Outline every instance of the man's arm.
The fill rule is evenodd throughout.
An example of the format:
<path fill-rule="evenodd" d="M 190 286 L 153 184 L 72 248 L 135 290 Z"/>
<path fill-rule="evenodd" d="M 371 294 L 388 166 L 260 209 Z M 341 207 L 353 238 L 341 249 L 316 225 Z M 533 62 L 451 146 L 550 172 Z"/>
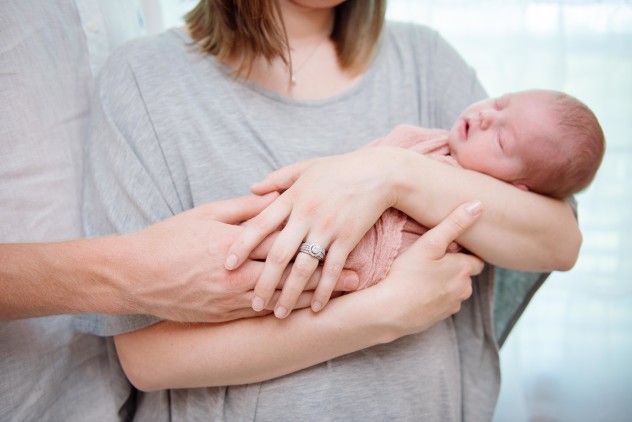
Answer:
<path fill-rule="evenodd" d="M 124 239 L 104 238 L 103 239 L 71 241 L 55 243 L 0 244 L 0 289 L 3 293 L 0 297 L 0 320 L 43 316 L 56 314 L 89 312 L 110 313 L 121 313 L 132 307 L 133 301 L 124 302 L 120 293 L 121 286 L 107 280 L 105 275 L 110 271 L 106 267 L 120 259 L 120 255 L 127 248 Z"/>
<path fill-rule="evenodd" d="M 0 244 L 0 320 L 77 313 L 132 314 L 147 314 L 178 321 L 218 322 L 259 315 L 250 308 L 251 292 L 263 264 L 252 260 L 241 271 L 228 273 L 220 266 L 222 252 L 214 259 L 210 242 L 220 237 L 219 229 L 228 235 L 237 233 L 241 228 L 225 223 L 238 223 L 256 214 L 268 204 L 272 198 L 250 196 L 203 205 L 138 232 L 125 235 L 52 243 Z M 353 290 L 357 285 L 357 276 L 346 270 L 337 286 L 337 290 Z M 251 256 L 257 259 L 265 257 L 265 249 L 260 249 Z M 298 306 L 307 306 L 310 300 L 306 297 Z"/>
<path fill-rule="evenodd" d="M 256 315 L 246 309 L 249 305 L 249 291 L 257 277 L 252 264 L 242 274 L 235 274 L 222 286 L 213 277 L 209 244 L 219 227 L 237 232 L 239 227 L 222 223 L 238 223 L 262 210 L 272 199 L 251 196 L 207 204 L 173 217 L 139 232 L 124 235 L 53 243 L 0 244 L 0 253 L 0 320 L 68 313 L 149 314 L 180 321 L 220 321 Z"/>

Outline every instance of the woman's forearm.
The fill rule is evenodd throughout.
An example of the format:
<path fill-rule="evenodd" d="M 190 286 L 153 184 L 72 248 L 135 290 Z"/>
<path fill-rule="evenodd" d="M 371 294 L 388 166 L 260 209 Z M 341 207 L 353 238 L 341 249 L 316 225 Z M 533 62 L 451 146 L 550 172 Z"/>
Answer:
<path fill-rule="evenodd" d="M 239 320 L 231 323 L 203 325 L 188 325 L 165 322 L 131 333 L 117 336 L 115 342 L 121 364 L 130 381 L 141 390 L 155 390 L 169 388 L 190 388 L 251 383 L 278 377 L 363 348 L 391 341 L 401 336 L 419 332 L 459 310 L 461 302 L 472 294 L 471 277 L 482 272 L 483 262 L 474 256 L 456 253 L 446 253 L 446 247 L 480 215 L 480 208 L 463 206 L 453 212 L 447 220 L 428 232 L 396 259 L 387 277 L 379 285 L 333 300 L 322 312 L 314 313 L 310 310 L 295 311 L 288 319 L 280 320 L 272 316 Z"/>
<path fill-rule="evenodd" d="M 489 263 L 517 270 L 536 271 L 568 270 L 573 266 L 577 258 L 582 238 L 573 211 L 568 203 L 517 189 L 513 186 L 477 172 L 455 168 L 409 151 L 399 150 L 394 152 L 402 163 L 400 172 L 394 173 L 395 206 L 422 224 L 431 227 L 435 225 L 457 205 L 475 198 L 483 202 L 485 213 L 472 228 L 458 239 L 459 243 Z"/>
<path fill-rule="evenodd" d="M 138 389 L 149 391 L 170 388 L 189 388 L 254 383 L 292 373 L 335 357 L 391 340 L 384 326 L 379 326 L 373 318 L 367 318 L 372 305 L 365 300 L 366 290 L 333 300 L 327 307 L 327 311 L 317 314 L 305 309 L 293 312 L 292 317 L 282 320 L 271 316 L 238 320 L 231 323 L 186 325 L 170 322 L 163 322 L 139 331 L 114 337 L 120 361 L 127 376 Z"/>

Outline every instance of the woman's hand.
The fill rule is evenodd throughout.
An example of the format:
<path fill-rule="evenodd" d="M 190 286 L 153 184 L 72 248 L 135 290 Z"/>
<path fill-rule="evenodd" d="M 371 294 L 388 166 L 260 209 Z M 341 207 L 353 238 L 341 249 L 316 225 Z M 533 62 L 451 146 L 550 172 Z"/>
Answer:
<path fill-rule="evenodd" d="M 393 262 L 390 272 L 383 281 L 367 290 L 376 290 L 377 302 L 375 306 L 376 310 L 386 309 L 391 317 L 394 330 L 394 338 L 423 331 L 439 321 L 459 311 L 462 303 L 472 295 L 471 277 L 479 274 L 484 266 L 484 262 L 474 255 L 448 252 L 450 245 L 470 227 L 480 215 L 482 207 L 480 201 L 474 201 L 460 206 L 435 227 L 424 234 Z"/>
<path fill-rule="evenodd" d="M 311 160 L 281 169 L 273 173 L 261 183 L 253 187 L 254 192 L 260 194 L 273 190 L 286 191 L 268 207 L 256 217 L 250 220 L 246 228 L 229 250 L 225 265 L 227 269 L 234 269 L 240 266 L 251 251 L 271 233 L 286 224 L 271 247 L 266 264 L 256 287 L 252 305 L 255 310 L 264 309 L 268 304 L 284 270 L 296 255 L 294 265 L 275 308 L 275 315 L 281 318 L 288 315 L 309 278 L 318 266 L 320 260 L 305 253 L 296 254 L 302 242 L 314 242 L 326 250 L 321 280 L 315 292 L 311 309 L 319 311 L 326 303 L 350 252 L 384 211 L 396 201 L 389 186 L 389 174 L 396 167 L 394 156 L 401 149 L 385 147 L 363 149 L 343 155 Z"/>

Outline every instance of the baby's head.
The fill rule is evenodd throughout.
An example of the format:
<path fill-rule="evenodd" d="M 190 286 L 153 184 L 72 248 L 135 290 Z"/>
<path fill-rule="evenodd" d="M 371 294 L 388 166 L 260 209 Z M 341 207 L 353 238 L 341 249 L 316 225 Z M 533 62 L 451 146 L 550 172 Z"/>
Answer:
<path fill-rule="evenodd" d="M 525 189 L 557 198 L 562 198 L 585 188 L 590 184 L 602 160 L 605 145 L 603 132 L 593 112 L 578 100 L 561 92 L 540 90 L 532 90 L 506 94 L 501 97 L 488 99 L 471 105 L 463 112 L 449 133 L 450 153 L 463 167 L 485 173 Z"/>

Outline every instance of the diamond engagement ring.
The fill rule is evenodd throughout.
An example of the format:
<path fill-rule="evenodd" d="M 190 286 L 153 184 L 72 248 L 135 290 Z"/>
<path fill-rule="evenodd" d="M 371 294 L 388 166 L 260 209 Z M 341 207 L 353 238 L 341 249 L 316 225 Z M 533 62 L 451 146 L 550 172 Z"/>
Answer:
<path fill-rule="evenodd" d="M 324 259 L 326 251 L 323 247 L 316 243 L 310 242 L 303 242 L 298 251 L 307 254 L 321 261 Z"/>

